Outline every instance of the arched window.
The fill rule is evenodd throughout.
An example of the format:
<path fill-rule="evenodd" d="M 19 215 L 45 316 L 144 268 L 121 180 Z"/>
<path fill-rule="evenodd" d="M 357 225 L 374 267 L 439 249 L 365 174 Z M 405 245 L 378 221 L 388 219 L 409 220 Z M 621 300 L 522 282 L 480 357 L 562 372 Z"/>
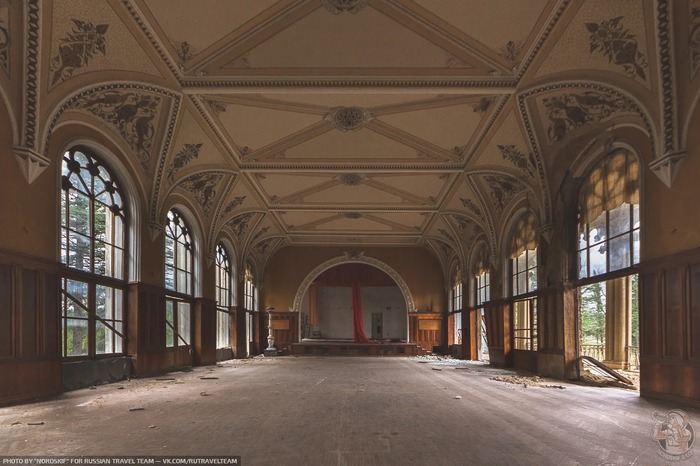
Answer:
<path fill-rule="evenodd" d="M 190 344 L 191 328 L 191 298 L 193 286 L 193 246 L 190 231 L 180 213 L 175 210 L 170 210 L 167 215 L 165 234 L 165 287 L 167 291 L 166 302 L 166 347 L 186 346 Z"/>
<path fill-rule="evenodd" d="M 257 311 L 257 290 L 255 284 L 255 278 L 253 274 L 252 270 L 249 264 L 246 264 L 244 279 L 244 306 L 246 310 L 251 311 Z"/>
<path fill-rule="evenodd" d="M 457 265 L 453 277 L 453 284 L 451 294 L 451 309 L 452 313 L 450 317 L 453 335 L 452 333 L 451 343 L 453 344 L 462 345 L 462 318 L 463 296 L 463 284 L 461 268 Z"/>
<path fill-rule="evenodd" d="M 94 154 L 85 148 L 75 147 L 64 153 L 62 162 L 61 197 L 61 262 L 67 266 L 61 280 L 62 338 L 62 353 L 64 357 L 90 357 L 123 353 L 124 339 L 124 297 L 126 286 L 126 245 L 127 213 L 121 188 L 103 162 Z"/>
<path fill-rule="evenodd" d="M 640 243 L 639 194 L 639 163 L 632 153 L 625 150 L 620 150 L 606 157 L 595 166 L 582 185 L 579 196 L 579 278 L 585 278 L 627 268 L 639 262 Z"/>
<path fill-rule="evenodd" d="M 484 303 L 490 299 L 490 283 L 489 260 L 489 251 L 487 247 L 481 246 L 475 256 L 473 264 L 474 280 L 474 305 L 477 307 L 482 307 Z"/>
<path fill-rule="evenodd" d="M 462 309 L 463 286 L 461 268 L 457 266 L 453 277 L 452 298 L 452 311 L 458 311 Z"/>
<path fill-rule="evenodd" d="M 533 213 L 529 212 L 521 217 L 515 224 L 511 236 L 510 248 L 511 268 L 512 273 L 511 290 L 513 296 L 521 295 L 536 291 L 537 287 L 537 248 L 536 219 Z"/>
<path fill-rule="evenodd" d="M 217 348 L 221 348 L 230 347 L 230 307 L 232 304 L 232 270 L 230 260 L 225 248 L 222 243 L 218 243 L 216 250 L 216 282 L 217 314 Z"/>
<path fill-rule="evenodd" d="M 513 315 L 512 328 L 514 340 L 514 349 L 519 350 L 537 350 L 537 332 L 538 328 L 537 309 L 537 298 L 533 294 L 537 288 L 537 237 L 536 218 L 532 212 L 528 212 L 517 220 L 512 231 L 509 249 L 511 264 L 511 295 L 516 298 L 513 303 Z"/>

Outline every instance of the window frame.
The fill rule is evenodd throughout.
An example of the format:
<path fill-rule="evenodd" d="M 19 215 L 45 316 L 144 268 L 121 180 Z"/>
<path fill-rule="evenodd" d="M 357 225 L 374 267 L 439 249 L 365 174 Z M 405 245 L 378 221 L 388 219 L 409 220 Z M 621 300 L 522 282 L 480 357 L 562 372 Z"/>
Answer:
<path fill-rule="evenodd" d="M 217 322 L 217 333 L 216 342 L 217 348 L 231 348 L 230 329 L 230 309 L 233 304 L 233 295 L 232 290 L 234 285 L 232 272 L 233 268 L 231 264 L 230 256 L 223 243 L 219 242 L 216 247 L 216 257 L 215 261 L 216 273 Z M 228 286 L 221 286 L 222 278 L 224 278 Z M 221 302 L 224 295 L 226 298 L 226 304 Z"/>
<path fill-rule="evenodd" d="M 532 295 L 537 292 L 538 286 L 538 268 L 539 262 L 537 246 L 535 249 L 526 250 L 516 257 L 510 259 L 510 275 L 511 297 L 526 297 Z M 524 277 L 525 288 L 521 292 L 519 278 Z M 519 261 L 524 255 L 524 268 L 520 269 Z M 528 277 L 531 272 L 534 276 L 534 286 L 531 286 L 532 282 Z"/>
<path fill-rule="evenodd" d="M 63 151 L 60 167 L 59 232 L 60 291 L 59 295 L 61 339 L 61 358 L 72 360 L 99 359 L 119 357 L 126 354 L 127 341 L 126 330 L 127 321 L 126 308 L 130 243 L 129 232 L 131 216 L 122 182 L 116 174 L 116 170 L 107 163 L 96 151 L 81 145 L 75 145 Z M 87 234 L 82 233 L 71 226 L 71 210 L 76 207 L 72 202 L 71 190 L 77 191 L 80 196 L 87 198 L 88 205 Z M 73 234 L 89 241 L 89 270 L 70 265 L 70 238 Z M 86 351 L 79 354 L 69 354 L 68 340 L 70 321 L 85 321 L 87 328 Z M 96 243 L 104 243 L 105 265 L 104 273 L 96 270 Z M 80 302 L 69 289 L 69 283 L 84 284 L 86 292 Z M 101 208 L 104 213 L 105 230 L 102 238 L 96 227 L 96 211 Z M 112 298 L 100 305 L 99 288 L 112 289 Z M 82 316 L 70 313 L 70 309 L 74 309 L 82 308 Z M 99 346 L 102 331 L 104 335 L 103 346 Z M 76 187 L 72 180 L 79 182 L 80 187 Z M 113 342 L 107 345 L 108 337 Z M 83 156 L 76 158 L 77 152 Z M 111 203 L 104 201 L 105 196 Z M 91 177 L 87 181 L 85 174 Z M 96 179 L 101 185 L 96 186 Z"/>
<path fill-rule="evenodd" d="M 532 296 L 514 300 L 512 306 L 512 318 L 511 333 L 513 340 L 513 349 L 519 351 L 538 351 L 539 344 L 538 339 L 539 334 L 538 329 L 539 322 L 538 315 L 538 300 L 536 296 Z M 526 326 L 522 327 L 518 327 L 518 309 L 519 305 L 526 307 L 525 312 L 527 312 L 526 320 Z M 519 348 L 518 341 L 526 341 L 525 348 Z M 521 336 L 518 332 L 523 332 Z"/>
<path fill-rule="evenodd" d="M 165 255 L 164 259 L 165 321 L 165 348 L 192 347 L 192 328 L 195 252 L 195 245 L 192 231 L 182 213 L 174 208 L 168 211 L 166 219 L 164 247 Z M 185 260 L 189 269 L 182 269 L 178 267 L 179 256 L 182 251 L 178 249 L 178 239 L 184 237 L 189 240 L 182 243 L 185 252 Z M 186 291 L 181 291 L 178 286 L 177 271 L 184 271 L 186 279 Z M 168 265 L 168 239 L 174 241 L 172 265 Z M 188 325 L 186 336 L 181 328 L 182 321 L 181 315 L 188 314 Z M 167 281 L 167 271 L 169 267 L 173 269 L 173 288 L 169 287 Z M 169 226 L 172 221 L 183 232 L 178 232 L 178 228 L 173 229 Z M 168 320 L 169 306 L 172 306 L 172 317 Z M 171 331 L 173 335 L 171 345 L 168 341 Z M 183 313 L 180 308 L 186 308 Z M 180 222 L 174 222 L 175 218 Z"/>

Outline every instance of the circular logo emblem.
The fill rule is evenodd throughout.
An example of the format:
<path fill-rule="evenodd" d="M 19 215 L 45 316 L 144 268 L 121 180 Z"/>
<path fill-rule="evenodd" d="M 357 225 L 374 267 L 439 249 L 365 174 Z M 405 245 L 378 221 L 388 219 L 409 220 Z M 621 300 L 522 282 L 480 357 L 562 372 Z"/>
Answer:
<path fill-rule="evenodd" d="M 652 438 L 658 442 L 660 449 L 658 454 L 668 460 L 677 461 L 689 458 L 692 454 L 691 450 L 695 440 L 695 433 L 688 416 L 685 412 L 679 409 L 673 409 L 666 413 L 656 411 L 651 415 L 655 421 L 652 434 Z"/>

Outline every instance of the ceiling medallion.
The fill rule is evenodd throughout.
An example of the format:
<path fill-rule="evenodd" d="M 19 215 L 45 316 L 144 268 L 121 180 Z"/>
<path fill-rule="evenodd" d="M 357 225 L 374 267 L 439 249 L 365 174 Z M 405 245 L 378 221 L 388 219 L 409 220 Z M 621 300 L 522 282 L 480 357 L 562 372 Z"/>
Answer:
<path fill-rule="evenodd" d="M 356 107 L 340 107 L 338 108 L 331 109 L 331 112 L 325 115 L 324 119 L 333 123 L 336 127 L 342 131 L 356 131 L 362 128 L 367 123 L 373 119 L 372 115 L 366 110 Z"/>
<path fill-rule="evenodd" d="M 358 13 L 367 4 L 367 0 L 322 0 L 323 5 L 327 10 L 335 15 L 340 14 L 344 12 L 348 12 L 352 14 Z"/>
<path fill-rule="evenodd" d="M 356 186 L 362 184 L 367 178 L 366 176 L 361 174 L 355 173 L 348 173 L 339 175 L 336 179 L 344 185 L 351 186 Z"/>

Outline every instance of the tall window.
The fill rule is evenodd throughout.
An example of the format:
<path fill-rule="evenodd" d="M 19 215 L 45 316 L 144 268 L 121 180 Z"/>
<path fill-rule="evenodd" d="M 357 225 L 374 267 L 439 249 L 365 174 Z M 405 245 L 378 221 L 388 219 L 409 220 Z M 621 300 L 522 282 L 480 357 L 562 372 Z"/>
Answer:
<path fill-rule="evenodd" d="M 232 303 L 231 296 L 231 277 L 232 277 L 230 260 L 223 244 L 219 243 L 216 249 L 216 282 L 217 314 L 217 348 L 224 348 L 230 346 L 230 320 L 229 309 Z"/>
<path fill-rule="evenodd" d="M 461 270 L 458 266 L 455 272 L 453 283 L 452 294 L 452 311 L 458 311 L 462 309 L 462 303 L 463 287 Z"/>
<path fill-rule="evenodd" d="M 122 191 L 106 166 L 89 150 L 82 148 L 72 148 L 63 155 L 61 189 L 61 262 L 67 267 L 61 279 L 62 351 L 63 357 L 90 357 L 123 353 L 124 331 L 124 296 L 126 284 L 125 278 L 126 214 Z"/>
<path fill-rule="evenodd" d="M 192 273 L 193 267 L 193 247 L 190 233 L 185 221 L 177 211 L 172 210 L 168 212 L 165 231 L 165 287 L 167 291 L 166 302 L 166 347 L 186 346 L 190 344 L 191 328 L 191 297 L 193 285 Z"/>
<path fill-rule="evenodd" d="M 513 317 L 514 348 L 518 350 L 528 350 L 537 351 L 537 303 L 536 298 L 519 300 L 514 302 Z"/>
<path fill-rule="evenodd" d="M 255 284 L 255 278 L 249 265 L 246 265 L 245 271 L 244 282 L 244 306 L 246 310 L 251 311 L 257 311 L 257 290 Z"/>
<path fill-rule="evenodd" d="M 510 251 L 512 278 L 511 282 L 512 286 L 512 295 L 516 296 L 536 291 L 537 287 L 537 249 L 536 220 L 534 215 L 530 212 L 522 217 L 516 222 L 511 238 Z"/>
<path fill-rule="evenodd" d="M 474 304 L 477 307 L 481 307 L 486 302 L 490 300 L 490 281 L 488 248 L 482 245 L 476 255 L 474 262 L 474 297 L 475 295 Z"/>
<path fill-rule="evenodd" d="M 452 340 L 454 344 L 462 345 L 462 313 L 461 313 L 463 305 L 463 286 L 462 275 L 460 267 L 458 266 L 455 271 L 453 282 L 452 295 L 452 310 L 453 312 L 452 317 L 453 331 Z"/>
<path fill-rule="evenodd" d="M 536 220 L 533 213 L 529 212 L 521 217 L 516 223 L 512 233 L 510 246 L 511 268 L 512 273 L 511 278 L 512 296 L 521 298 L 513 302 L 513 319 L 512 328 L 514 340 L 514 349 L 537 351 L 537 298 L 524 296 L 537 290 L 537 245 Z"/>
<path fill-rule="evenodd" d="M 579 201 L 579 278 L 585 278 L 627 268 L 639 262 L 640 246 L 639 189 L 639 165 L 634 155 L 623 149 L 607 157 L 595 166 L 581 187 Z"/>

